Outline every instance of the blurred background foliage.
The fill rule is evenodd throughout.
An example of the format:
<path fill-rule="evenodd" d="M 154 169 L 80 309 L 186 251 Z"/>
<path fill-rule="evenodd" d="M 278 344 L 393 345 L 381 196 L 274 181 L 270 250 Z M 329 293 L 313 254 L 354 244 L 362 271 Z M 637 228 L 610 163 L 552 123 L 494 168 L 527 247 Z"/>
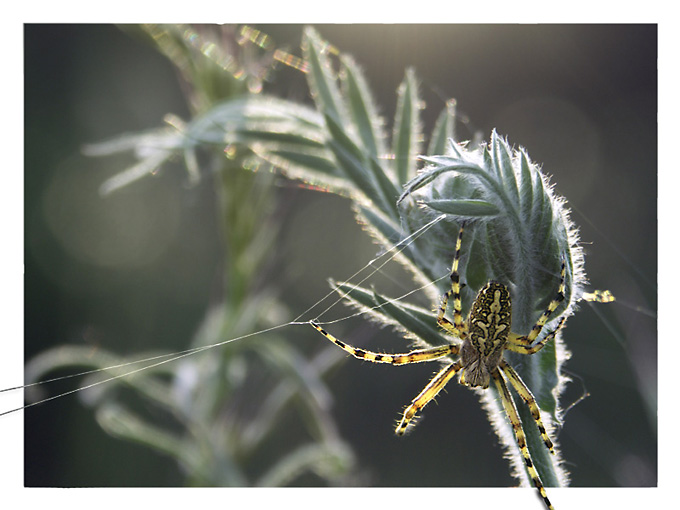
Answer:
<path fill-rule="evenodd" d="M 576 486 L 655 486 L 656 482 L 656 306 L 656 26 L 321 25 L 320 34 L 360 62 L 381 108 L 392 108 L 405 66 L 415 66 L 428 108 L 422 112 L 426 133 L 449 97 L 454 97 L 470 128 L 460 139 L 496 128 L 527 148 L 571 204 L 585 244 L 587 273 L 595 288 L 610 288 L 619 299 L 616 305 L 587 305 L 570 320 L 564 337 L 573 356 L 566 368 L 573 379 L 565 403 L 590 395 L 573 408 L 558 438 Z M 87 159 L 79 152 L 83 144 L 158 126 L 168 111 L 186 119 L 212 99 L 183 91 L 173 67 L 153 48 L 109 25 L 26 25 L 26 135 L 25 212 L 26 224 L 26 360 L 50 347 L 76 343 L 94 356 L 103 349 L 136 359 L 141 353 L 184 349 L 204 321 L 206 311 L 223 301 L 223 228 L 213 179 L 203 179 L 192 187 L 181 163 L 104 199 L 99 195 L 100 184 L 131 162 L 121 159 Z M 422 430 L 401 442 L 390 433 L 397 414 L 430 374 L 429 367 L 413 367 L 406 378 L 403 369 L 347 363 L 326 379 L 334 392 L 332 412 L 340 436 L 350 444 L 358 463 L 342 484 L 500 486 L 513 484 L 497 441 L 472 391 L 451 391 L 439 397 L 436 412 L 427 413 Z M 346 202 L 336 196 L 316 194 L 274 176 L 275 197 L 268 197 L 281 222 L 276 243 L 256 253 L 271 253 L 272 263 L 248 277 L 269 299 L 286 303 L 279 315 L 267 309 L 270 320 L 287 321 L 327 293 L 327 277 L 345 278 L 375 256 L 375 248 L 356 224 Z M 174 485 L 187 483 L 181 469 L 154 451 L 107 436 L 73 397 L 28 409 L 25 420 L 25 483 L 30 486 Z M 266 470 L 299 436 L 295 413 L 289 413 L 264 454 L 251 459 L 250 472 Z M 292 101 L 309 102 L 302 74 L 283 67 L 264 88 Z M 296 326 L 277 333 L 308 360 L 326 348 L 312 331 Z M 338 324 L 336 335 L 370 347 L 376 337 L 394 335 L 388 330 L 378 331 L 361 319 Z M 282 47 L 299 54 L 300 25 L 256 26 Z M 451 463 L 451 451 L 439 447 L 438 438 L 452 433 L 467 440 L 450 445 L 465 463 Z M 273 179 L 269 174 L 248 174 L 247 179 Z"/>

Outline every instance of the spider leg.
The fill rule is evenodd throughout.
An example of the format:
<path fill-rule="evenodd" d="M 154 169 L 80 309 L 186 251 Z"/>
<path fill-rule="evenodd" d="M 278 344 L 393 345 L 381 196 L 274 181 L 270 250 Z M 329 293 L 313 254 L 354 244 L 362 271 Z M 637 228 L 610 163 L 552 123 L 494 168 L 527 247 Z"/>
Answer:
<path fill-rule="evenodd" d="M 419 394 L 412 401 L 405 411 L 402 418 L 395 431 L 396 435 L 403 435 L 408 427 L 411 421 L 419 411 L 433 399 L 456 374 L 462 367 L 460 360 L 444 367 L 440 372 L 436 374 L 433 378 Z"/>
<path fill-rule="evenodd" d="M 554 454 L 553 444 L 548 436 L 540 415 L 540 410 L 534 397 L 531 392 L 511 365 L 510 365 L 503 359 L 499 365 L 501 369 L 517 392 L 522 398 L 528 406 L 533 417 L 537 425 L 538 429 L 545 444 L 551 453 Z"/>
<path fill-rule="evenodd" d="M 523 457 L 528 471 L 545 504 L 551 510 L 555 510 L 548 498 L 544 487 L 534 466 L 526 443 L 526 439 L 518 413 L 511 395 L 500 371 L 496 369 L 491 374 L 498 390 L 505 410 L 512 425 L 521 454 Z"/>
<path fill-rule="evenodd" d="M 316 322 L 310 321 L 312 326 L 329 340 L 356 358 L 367 361 L 377 363 L 389 363 L 395 365 L 400 365 L 421 362 L 433 361 L 448 355 L 454 355 L 458 353 L 459 349 L 458 345 L 452 344 L 424 349 L 414 350 L 407 353 L 397 354 L 383 354 L 356 348 L 339 340 L 319 326 Z"/>
<path fill-rule="evenodd" d="M 540 343 L 533 347 L 530 347 L 540 333 L 547 322 L 550 316 L 565 298 L 565 282 L 566 268 L 564 260 L 561 267 L 560 283 L 557 295 L 549 304 L 547 308 L 537 321 L 528 336 L 520 336 L 514 333 L 510 333 L 508 340 L 508 349 L 526 354 L 533 354 L 542 348 L 545 344 L 554 334 L 549 335 Z M 553 333 L 562 325 L 562 321 Z M 519 350 L 514 348 L 519 346 Z"/>
<path fill-rule="evenodd" d="M 519 337 L 515 339 L 509 339 L 505 346 L 506 349 L 511 351 L 529 355 L 537 352 L 543 348 L 556 334 L 563 325 L 567 317 L 563 317 L 560 321 L 555 329 L 545 336 L 545 338 L 533 346 L 522 343 L 526 337 Z"/>
<path fill-rule="evenodd" d="M 465 226 L 461 225 L 456 243 L 455 253 L 450 276 L 452 288 L 443 295 L 438 314 L 437 321 L 440 326 L 450 333 L 460 338 L 464 337 L 467 328 L 463 320 L 461 309 L 462 307 L 460 292 L 460 277 L 458 269 L 461 253 L 462 240 L 464 227 Z M 453 306 L 454 310 L 452 323 L 445 317 L 448 301 L 453 296 Z"/>

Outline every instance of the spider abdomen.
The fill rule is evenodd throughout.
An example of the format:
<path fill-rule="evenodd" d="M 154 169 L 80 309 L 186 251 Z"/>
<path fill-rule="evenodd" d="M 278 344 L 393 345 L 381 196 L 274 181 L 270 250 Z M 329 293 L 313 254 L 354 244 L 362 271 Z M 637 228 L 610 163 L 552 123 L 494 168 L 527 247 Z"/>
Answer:
<path fill-rule="evenodd" d="M 467 320 L 468 334 L 461 348 L 461 354 L 462 370 L 460 380 L 461 384 L 477 387 L 487 388 L 490 381 L 490 374 L 497 368 L 510 332 L 511 322 L 511 304 L 510 295 L 507 287 L 500 283 L 491 281 L 480 290 L 474 301 Z"/>

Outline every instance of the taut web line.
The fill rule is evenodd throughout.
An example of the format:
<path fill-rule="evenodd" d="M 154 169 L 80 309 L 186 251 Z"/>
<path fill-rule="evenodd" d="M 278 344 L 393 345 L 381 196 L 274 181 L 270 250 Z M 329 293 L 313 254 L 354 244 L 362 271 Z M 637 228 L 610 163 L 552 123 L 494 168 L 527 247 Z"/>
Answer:
<path fill-rule="evenodd" d="M 26 404 L 22 406 L 5 411 L 0 412 L 0 417 L 7 415 L 106 383 L 179 360 L 192 355 L 251 337 L 268 333 L 288 326 L 308 324 L 310 322 L 301 320 L 304 316 L 337 291 L 332 289 L 292 321 L 204 346 L 197 347 L 172 353 L 163 354 L 101 368 L 89 370 L 23 385 L 0 389 L 0 393 L 18 390 L 81 376 L 128 367 L 141 363 L 154 362 L 150 364 L 119 374 L 70 390 Z M 371 260 L 347 279 L 350 281 L 369 268 L 374 269 L 369 273 L 355 285 L 360 285 L 378 272 L 418 238 L 447 216 L 440 215 L 407 237 L 403 239 Z M 449 276 L 445 275 L 438 279 L 406 293 L 391 301 L 399 301 L 418 291 Z M 378 305 L 332 321 L 335 323 L 367 313 L 382 306 Z M 343 293 L 316 317 L 323 315 L 340 302 L 347 294 Z M 379 265 L 374 267 L 373 263 L 391 253 L 393 254 Z"/>

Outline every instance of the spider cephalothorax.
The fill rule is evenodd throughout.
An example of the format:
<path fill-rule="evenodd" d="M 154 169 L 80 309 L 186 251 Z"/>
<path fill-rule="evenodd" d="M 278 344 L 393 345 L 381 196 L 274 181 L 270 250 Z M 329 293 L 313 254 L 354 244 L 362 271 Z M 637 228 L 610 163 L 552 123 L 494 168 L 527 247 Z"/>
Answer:
<path fill-rule="evenodd" d="M 437 318 L 438 323 L 448 334 L 463 342 L 412 351 L 404 354 L 385 354 L 368 351 L 348 345 L 334 337 L 312 321 L 311 325 L 331 341 L 355 357 L 366 361 L 399 365 L 437 360 L 450 356 L 460 355 L 458 359 L 444 366 L 412 401 L 405 411 L 395 431 L 399 435 L 403 435 L 419 411 L 437 395 L 456 374 L 460 373 L 460 383 L 468 386 L 486 388 L 493 381 L 514 431 L 516 440 L 530 476 L 548 508 L 552 507 L 530 455 L 521 421 L 506 382 L 506 378 L 528 406 L 546 446 L 554 454 L 553 445 L 544 427 L 536 401 L 526 384 L 503 356 L 505 350 L 530 355 L 541 350 L 563 324 L 564 318 L 541 340 L 536 342 L 548 319 L 565 297 L 565 283 L 566 267 L 563 260 L 560 275 L 560 281 L 556 295 L 527 335 L 520 335 L 511 331 L 511 299 L 509 289 L 502 283 L 491 281 L 479 291 L 471 307 L 466 321 L 463 320 L 459 269 L 463 232 L 462 226 L 459 232 L 450 276 L 452 288 L 443 295 Z M 453 322 L 445 317 L 450 297 L 453 299 Z"/>

